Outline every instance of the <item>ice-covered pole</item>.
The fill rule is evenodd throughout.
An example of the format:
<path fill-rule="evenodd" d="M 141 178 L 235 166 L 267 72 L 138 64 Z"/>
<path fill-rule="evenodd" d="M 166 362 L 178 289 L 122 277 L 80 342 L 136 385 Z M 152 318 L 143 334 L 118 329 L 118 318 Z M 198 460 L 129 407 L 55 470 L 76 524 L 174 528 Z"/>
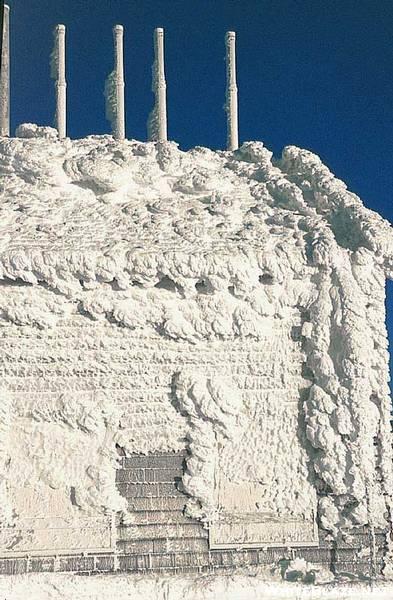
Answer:
<path fill-rule="evenodd" d="M 60 140 L 66 138 L 66 112 L 67 108 L 66 91 L 67 86 L 66 79 L 66 60 L 65 41 L 66 29 L 64 25 L 57 25 L 55 32 L 55 43 L 56 71 L 55 76 L 56 80 L 55 84 L 56 92 L 56 126 Z"/>
<path fill-rule="evenodd" d="M 238 137 L 238 91 L 236 79 L 236 36 L 235 32 L 227 32 L 226 37 L 226 54 L 227 76 L 226 102 L 227 122 L 227 150 L 236 150 L 239 144 Z"/>
<path fill-rule="evenodd" d="M 10 132 L 10 53 L 9 34 L 10 10 L 8 5 L 4 5 L 4 11 L 2 35 L 2 48 L 1 59 L 0 82 L 0 136 L 9 136 Z"/>
<path fill-rule="evenodd" d="M 165 67 L 164 54 L 164 30 L 161 28 L 156 28 L 154 34 L 155 60 L 153 70 L 153 91 L 155 95 L 155 106 L 151 120 L 149 136 L 150 140 L 155 140 L 162 141 L 167 140 L 167 116 L 166 93 Z"/>
<path fill-rule="evenodd" d="M 115 63 L 115 91 L 116 97 L 115 102 L 116 106 L 114 128 L 114 134 L 115 138 L 121 140 L 125 139 L 125 93 L 124 70 L 124 28 L 120 25 L 115 25 L 113 29 L 114 39 Z"/>

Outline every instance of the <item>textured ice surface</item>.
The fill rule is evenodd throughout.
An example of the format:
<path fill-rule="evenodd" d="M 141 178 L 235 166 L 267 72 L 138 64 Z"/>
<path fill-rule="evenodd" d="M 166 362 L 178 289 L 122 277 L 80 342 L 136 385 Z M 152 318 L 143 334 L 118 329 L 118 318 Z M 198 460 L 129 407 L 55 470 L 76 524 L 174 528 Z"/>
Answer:
<path fill-rule="evenodd" d="M 390 517 L 392 489 L 392 459 L 387 341 L 385 322 L 385 278 L 393 276 L 393 237 L 390 225 L 370 210 L 310 152 L 288 146 L 279 161 L 259 142 L 246 143 L 236 152 L 218 152 L 198 147 L 182 153 L 175 143 L 116 142 L 108 135 L 73 141 L 56 141 L 51 129 L 25 125 L 18 129 L 19 138 L 0 140 L 0 329 L 3 363 L 8 355 L 20 379 L 3 367 L 0 383 L 4 400 L 0 414 L 2 497 L 1 513 L 6 523 L 17 510 L 11 488 L 42 481 L 69 494 L 72 485 L 75 503 L 85 511 L 119 511 L 122 505 L 114 486 L 114 442 L 131 452 L 179 450 L 186 440 L 191 451 L 183 484 L 192 497 L 188 508 L 207 519 L 219 518 L 220 507 L 214 494 L 212 465 L 219 457 L 227 488 L 249 482 L 261 512 L 306 517 L 318 509 L 321 525 L 334 534 L 358 525 L 385 526 Z M 84 391 L 67 383 L 65 396 L 60 393 L 64 372 L 78 361 L 94 384 Z M 81 472 L 73 478 L 67 447 L 72 447 Z M 107 403 L 106 386 L 111 377 L 120 387 Z M 23 453 L 33 447 L 38 462 Z M 153 414 L 145 402 L 158 402 Z M 146 369 L 134 366 L 142 356 Z M 55 445 L 63 449 L 58 455 L 50 449 Z M 157 412 L 164 420 L 155 426 Z M 9 465 L 22 464 L 18 473 Z"/>
<path fill-rule="evenodd" d="M 106 116 L 107 120 L 111 123 L 112 128 L 115 128 L 116 124 L 116 120 L 118 107 L 117 107 L 116 84 L 116 71 L 112 71 L 108 76 L 105 83 L 104 93 L 106 109 Z"/>

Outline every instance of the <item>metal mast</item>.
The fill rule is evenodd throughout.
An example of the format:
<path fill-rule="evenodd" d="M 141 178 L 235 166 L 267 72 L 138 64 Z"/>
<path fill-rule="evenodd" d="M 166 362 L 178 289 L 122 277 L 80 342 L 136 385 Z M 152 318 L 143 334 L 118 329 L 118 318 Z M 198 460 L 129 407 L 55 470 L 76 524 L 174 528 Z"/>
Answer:
<path fill-rule="evenodd" d="M 114 137 L 119 140 L 125 139 L 125 92 L 124 69 L 124 28 L 120 25 L 115 25 L 113 29 L 114 39 L 115 65 L 115 73 L 116 113 L 114 127 Z"/>
<path fill-rule="evenodd" d="M 164 49 L 164 30 L 161 28 L 156 28 L 154 34 L 155 61 L 153 67 L 153 91 L 155 95 L 155 106 L 149 120 L 149 139 L 156 141 L 163 141 L 167 140 L 167 113 L 166 90 L 165 70 Z"/>
<path fill-rule="evenodd" d="M 226 37 L 226 54 L 227 76 L 226 101 L 227 123 L 227 149 L 232 151 L 237 149 L 239 145 L 238 132 L 238 91 L 236 79 L 236 36 L 235 32 L 227 32 Z"/>
<path fill-rule="evenodd" d="M 2 36 L 2 51 L 1 60 L 0 83 L 0 136 L 9 136 L 10 132 L 10 41 L 9 37 L 10 17 L 10 9 L 8 5 L 4 5 L 4 11 Z"/>
<path fill-rule="evenodd" d="M 67 105 L 66 90 L 67 86 L 66 79 L 66 56 L 65 43 L 66 29 L 64 25 L 57 25 L 55 32 L 55 47 L 54 51 L 55 61 L 55 71 L 54 75 L 56 80 L 55 84 L 56 94 L 56 127 L 58 131 L 59 139 L 65 139 L 67 132 Z"/>

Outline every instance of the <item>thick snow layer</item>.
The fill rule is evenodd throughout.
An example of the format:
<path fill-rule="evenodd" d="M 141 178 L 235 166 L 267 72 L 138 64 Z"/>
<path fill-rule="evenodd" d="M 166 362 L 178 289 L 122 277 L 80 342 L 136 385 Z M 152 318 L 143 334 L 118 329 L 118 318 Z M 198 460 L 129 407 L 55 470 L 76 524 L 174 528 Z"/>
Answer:
<path fill-rule="evenodd" d="M 222 468 L 230 487 L 245 479 L 253 484 L 272 481 L 272 465 L 280 465 L 276 494 L 269 488 L 259 492 L 264 510 L 306 517 L 315 511 L 318 492 L 320 522 L 333 534 L 358 525 L 385 526 L 390 517 L 393 488 L 387 341 L 384 302 L 385 277 L 393 277 L 393 235 L 389 224 L 367 208 L 311 152 L 288 146 L 279 161 L 259 142 L 246 143 L 236 152 L 218 152 L 198 147 L 184 153 L 173 143 L 117 142 L 107 136 L 57 142 L 52 129 L 26 125 L 19 128 L 19 139 L 0 139 L 0 324 L 42 331 L 43 336 L 69 319 L 86 319 L 86 323 L 115 324 L 137 336 L 155 336 L 156 346 L 183 343 L 193 347 L 229 343 L 264 344 L 280 329 L 282 351 L 293 346 L 292 335 L 297 335 L 300 376 L 279 375 L 284 389 L 296 397 L 284 414 L 278 412 L 286 402 L 243 401 L 238 382 L 226 377 L 224 384 L 217 375 L 175 367 L 169 380 L 178 416 L 166 433 L 167 447 L 178 450 L 181 426 L 191 452 L 183 482 L 201 516 L 211 520 L 217 507 L 211 464 L 222 447 Z M 103 398 L 76 405 L 71 419 L 61 402 L 36 414 L 34 407 L 18 409 L 18 427 L 27 427 L 26 446 L 37 435 L 23 419 L 38 422 L 37 437 L 42 436 L 48 418 L 52 425 L 45 438 L 45 447 L 58 442 L 53 424 L 60 420 L 79 458 L 88 439 L 97 438 L 97 457 L 84 470 L 93 475 L 94 495 L 76 488 L 76 502 L 107 511 L 119 509 L 121 503 L 109 474 L 114 459 L 109 449 L 115 440 L 129 451 L 152 451 L 162 449 L 155 437 L 135 430 L 132 436 L 119 429 L 119 418 L 109 415 Z M 0 414 L 0 449 L 9 459 L 12 438 L 7 401 Z M 257 451 L 266 446 L 268 422 L 277 423 L 270 433 L 274 450 L 266 462 L 248 454 L 247 432 Z M 46 478 L 69 478 L 67 459 L 54 470 L 49 449 L 40 467 Z M 104 435 L 107 452 L 103 461 L 98 451 Z M 250 350 L 247 368 L 259 368 Z M 12 476 L 3 460 L 0 471 L 5 478 Z M 239 439 L 243 440 L 243 453 L 238 453 Z"/>
<path fill-rule="evenodd" d="M 0 595 L 8 600 L 49 600 L 106 600 L 111 597 L 120 600 L 272 600 L 392 600 L 393 588 L 389 585 L 381 585 L 373 584 L 372 587 L 364 584 L 311 586 L 294 583 L 266 583 L 265 576 L 256 574 L 250 575 L 235 574 L 225 575 L 177 576 L 166 577 L 111 575 L 88 577 L 54 574 L 19 576 L 0 579 Z"/>

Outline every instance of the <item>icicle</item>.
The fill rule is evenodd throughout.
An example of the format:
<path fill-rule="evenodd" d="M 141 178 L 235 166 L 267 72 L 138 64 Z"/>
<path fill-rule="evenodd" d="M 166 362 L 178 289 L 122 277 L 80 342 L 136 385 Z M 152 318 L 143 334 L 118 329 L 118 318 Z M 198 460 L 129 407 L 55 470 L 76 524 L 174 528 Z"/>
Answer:
<path fill-rule="evenodd" d="M 238 141 L 238 90 L 236 80 L 236 49 L 235 51 L 236 36 L 235 32 L 227 32 L 226 37 L 226 53 L 227 75 L 226 103 L 225 107 L 227 114 L 227 149 L 232 151 L 237 149 L 239 144 Z"/>
<path fill-rule="evenodd" d="M 0 136 L 9 136 L 10 132 L 10 56 L 9 33 L 9 22 L 10 10 L 8 5 L 4 5 L 4 12 L 2 50 L 0 80 Z"/>
<path fill-rule="evenodd" d="M 125 93 L 124 70 L 124 46 L 123 42 L 124 36 L 124 28 L 120 25 L 115 25 L 113 29 L 114 41 L 114 46 L 115 64 L 114 69 L 107 79 L 105 85 L 106 111 L 106 117 L 111 122 L 113 134 L 115 138 L 121 140 L 125 139 Z"/>
<path fill-rule="evenodd" d="M 155 95 L 155 106 L 149 117 L 148 124 L 148 139 L 154 141 L 160 141 L 167 140 L 167 118 L 166 95 L 166 86 L 164 60 L 164 30 L 161 28 L 156 28 L 154 34 L 155 60 L 153 65 L 152 90 Z"/>
<path fill-rule="evenodd" d="M 65 64 L 65 39 L 66 29 L 64 25 L 57 25 L 54 32 L 55 39 L 54 48 L 51 57 L 51 77 L 55 79 L 56 99 L 56 111 L 55 122 L 60 140 L 66 138 L 66 88 L 67 86 L 65 74 L 66 69 Z"/>

